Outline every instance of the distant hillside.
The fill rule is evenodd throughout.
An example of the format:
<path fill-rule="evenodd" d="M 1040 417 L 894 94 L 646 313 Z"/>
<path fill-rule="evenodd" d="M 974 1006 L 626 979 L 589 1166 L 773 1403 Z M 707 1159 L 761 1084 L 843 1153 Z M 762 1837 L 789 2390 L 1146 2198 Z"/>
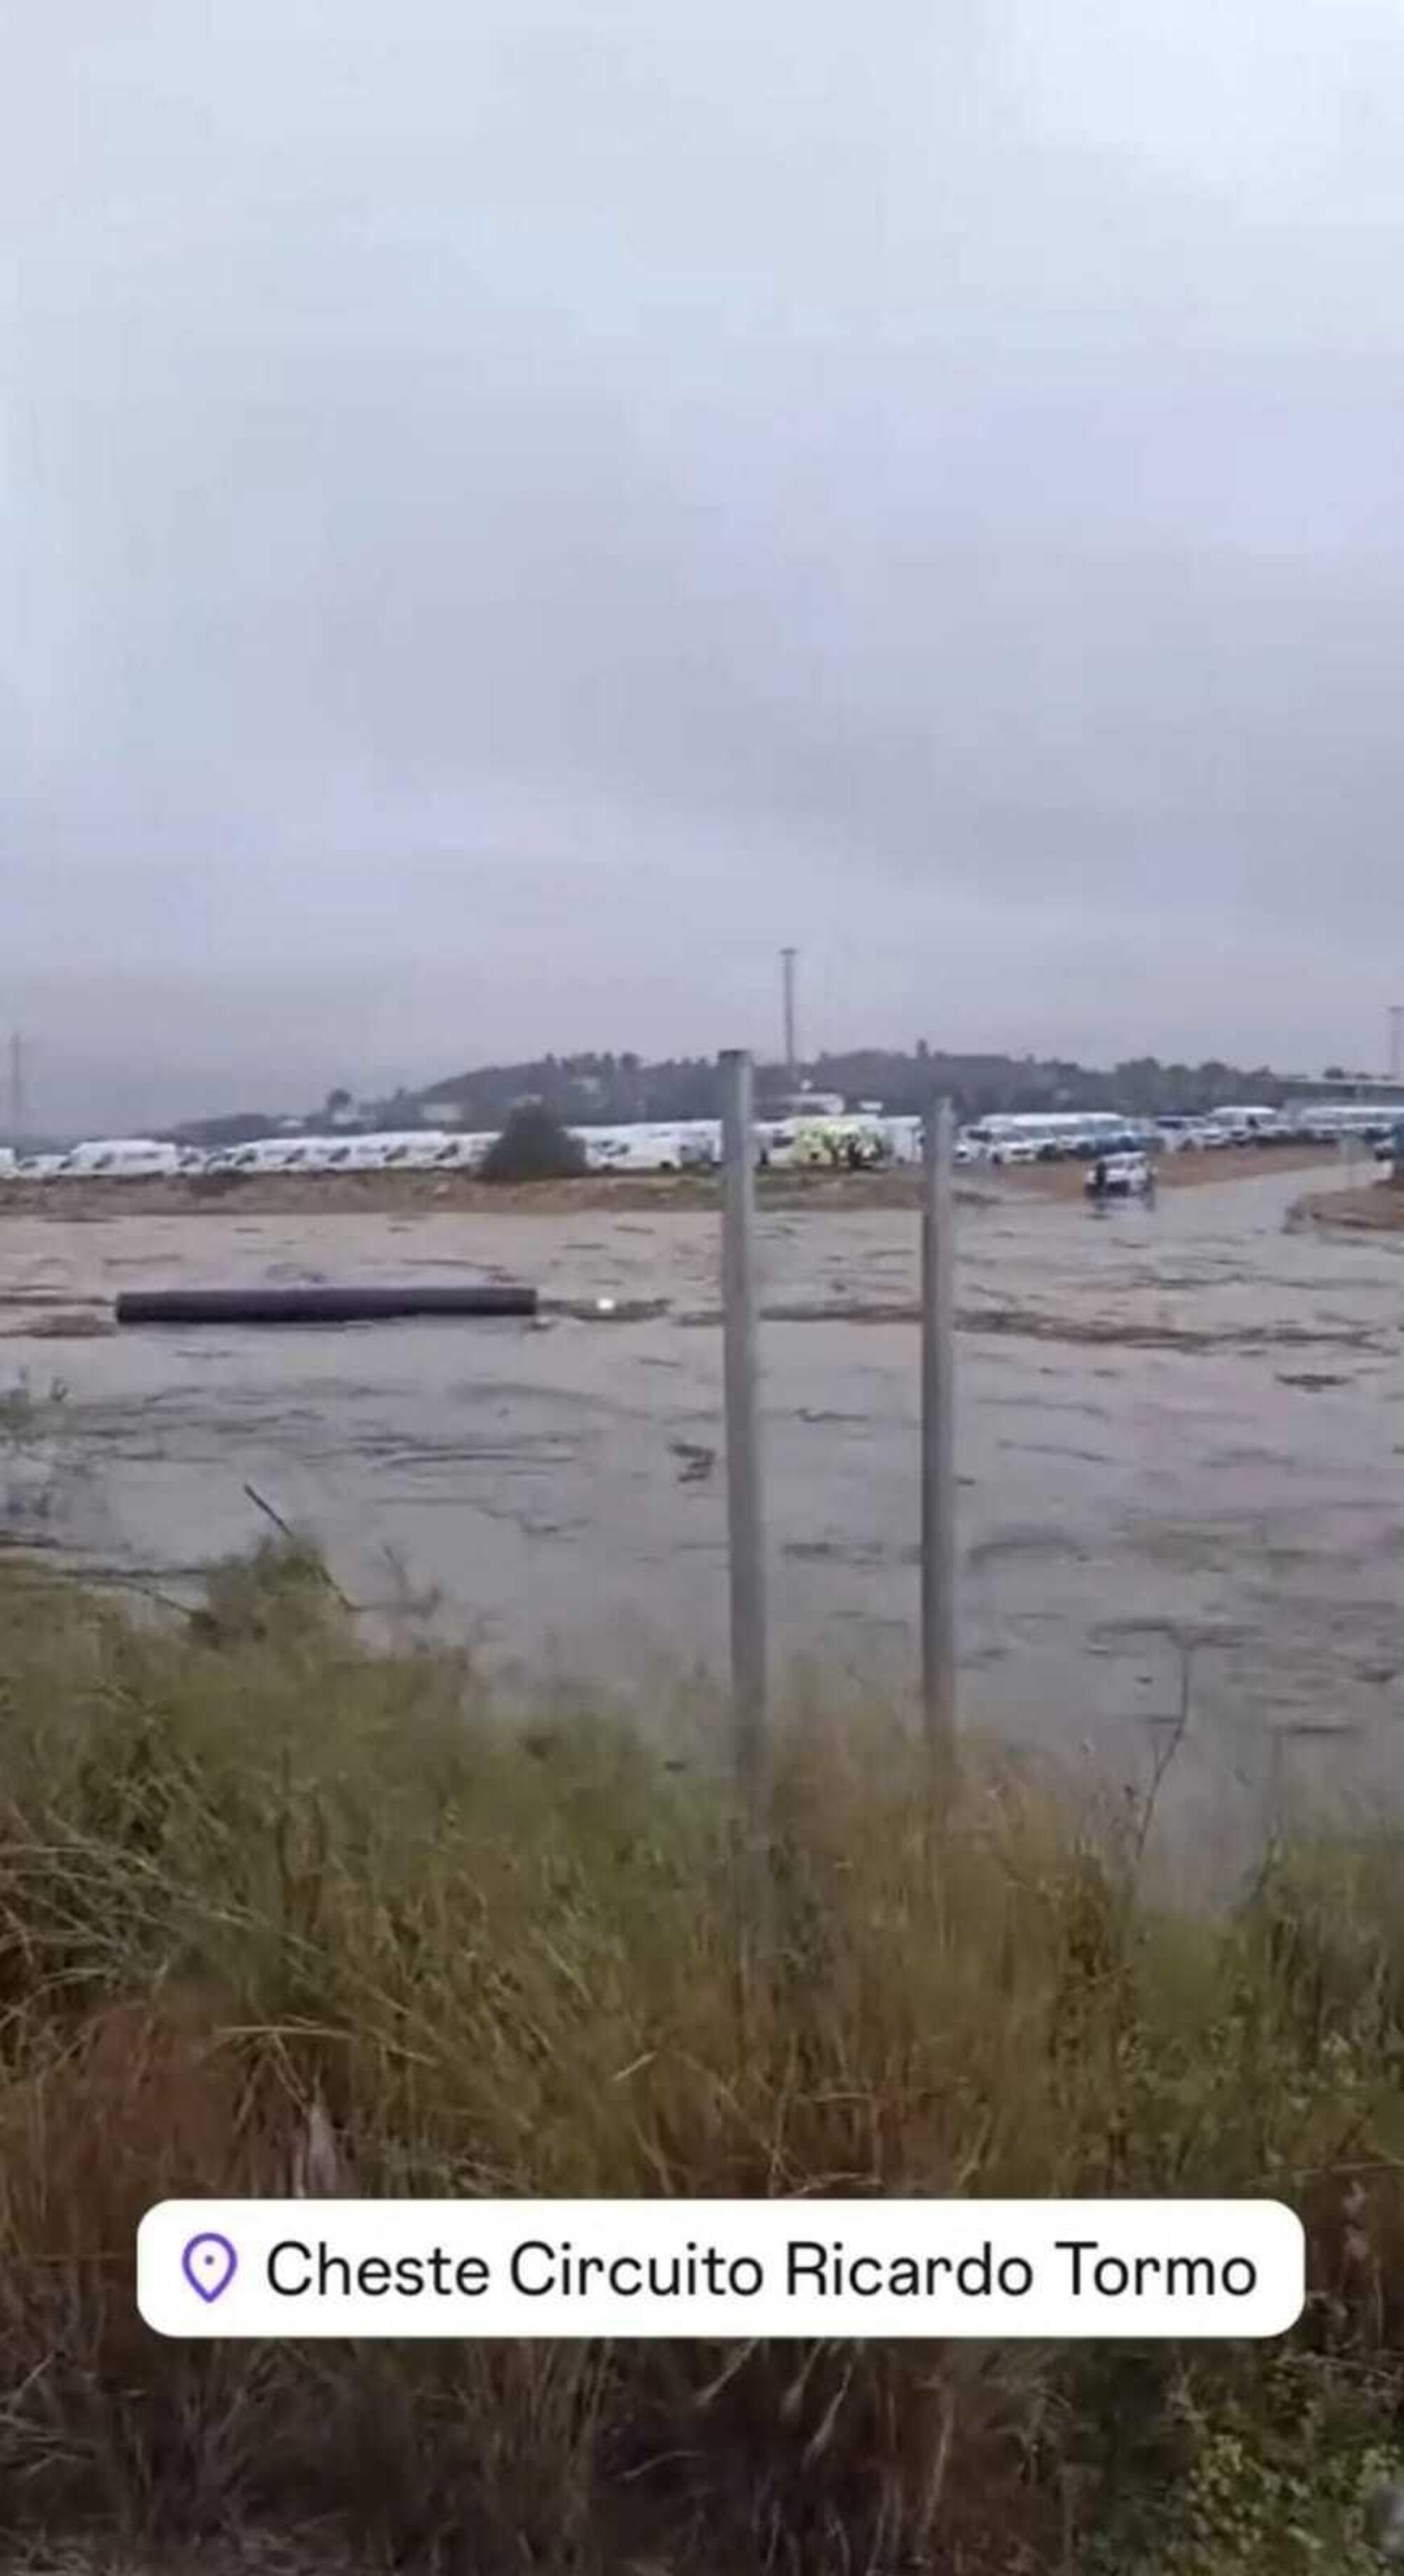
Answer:
<path fill-rule="evenodd" d="M 1000 1111 L 1116 1107 L 1145 1117 L 1172 1111 L 1203 1112 L 1233 1100 L 1279 1104 L 1292 1084 L 1266 1067 L 1243 1068 L 1212 1060 L 1193 1067 L 1146 1057 L 1099 1069 L 1065 1061 L 994 1054 L 950 1054 L 920 1046 L 911 1053 L 877 1049 L 820 1055 L 803 1067 L 801 1080 L 814 1091 L 841 1094 L 851 1104 L 877 1099 L 895 1113 L 919 1114 L 938 1094 L 948 1093 L 965 1121 Z M 352 1103 L 350 1093 L 335 1090 L 305 1113 L 306 1126 L 409 1128 L 444 1116 L 468 1130 L 497 1131 L 518 1102 L 540 1099 L 568 1123 L 610 1124 L 717 1117 L 721 1108 L 719 1073 L 712 1058 L 685 1058 L 649 1063 L 629 1052 L 580 1054 L 474 1068 L 381 1101 Z M 251 1111 L 186 1123 L 175 1131 L 182 1140 L 217 1149 L 276 1134 L 287 1121 L 275 1113 Z M 770 1064 L 756 1069 L 760 1107 L 776 1107 L 792 1088 L 784 1068 Z"/>
<path fill-rule="evenodd" d="M 950 1093 L 962 1119 L 1003 1111 L 1114 1106 L 1145 1116 L 1176 1110 L 1202 1111 L 1235 1099 L 1278 1104 L 1287 1092 L 1287 1080 L 1264 1067 L 1238 1068 L 1214 1060 L 1195 1067 L 1142 1058 L 1105 1069 L 994 1054 L 948 1054 L 920 1047 L 911 1054 L 875 1049 L 819 1056 L 803 1068 L 803 1079 L 816 1090 L 843 1094 L 849 1101 L 880 1100 L 895 1113 L 919 1113 L 940 1092 Z M 410 1123 L 428 1102 L 452 1104 L 465 1128 L 494 1128 L 522 1098 L 540 1098 L 565 1120 L 613 1123 L 636 1119 L 663 1121 L 719 1115 L 720 1099 L 717 1065 L 710 1059 L 680 1059 L 647 1064 L 627 1053 L 575 1055 L 465 1071 L 380 1106 L 390 1124 Z M 763 1104 L 786 1095 L 791 1087 L 782 1067 L 757 1068 L 758 1097 Z"/>

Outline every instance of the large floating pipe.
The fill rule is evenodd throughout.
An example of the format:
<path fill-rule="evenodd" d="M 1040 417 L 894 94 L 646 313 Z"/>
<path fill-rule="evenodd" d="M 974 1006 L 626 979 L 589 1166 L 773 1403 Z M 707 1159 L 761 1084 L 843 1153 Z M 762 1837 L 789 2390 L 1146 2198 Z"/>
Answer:
<path fill-rule="evenodd" d="M 280 1323 L 328 1324 L 435 1316 L 531 1318 L 537 1313 L 537 1290 L 526 1286 L 481 1284 L 385 1286 L 140 1290 L 118 1294 L 114 1315 L 118 1325 Z"/>

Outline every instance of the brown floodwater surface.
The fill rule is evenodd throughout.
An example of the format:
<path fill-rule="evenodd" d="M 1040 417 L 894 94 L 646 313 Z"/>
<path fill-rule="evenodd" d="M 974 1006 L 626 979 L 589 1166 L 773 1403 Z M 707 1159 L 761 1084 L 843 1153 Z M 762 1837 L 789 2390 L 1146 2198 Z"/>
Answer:
<path fill-rule="evenodd" d="M 588 1208 L 545 1216 L 487 1214 L 8 1217 L 0 1228 L 0 1383 L 67 1389 L 31 1437 L 10 1432 L 13 1537 L 35 1522 L 77 1565 L 179 1591 L 201 1563 L 263 1534 L 246 1486 L 321 1541 L 340 1586 L 359 1603 L 388 1605 L 402 1580 L 439 1595 L 438 1627 L 469 1637 L 494 1670 L 586 1679 L 661 1712 L 676 1673 L 724 1671 L 727 1627 L 717 1220 L 711 1212 Z M 1285 1230 L 1302 1174 L 1270 1171 L 1103 1214 L 1010 1191 L 960 1212 L 961 1685 L 967 1718 L 1065 1758 L 1086 1746 L 1138 1777 L 1178 1703 L 1182 1646 L 1195 1642 L 1190 1738 L 1176 1772 L 1213 1792 L 1203 1811 L 1226 1819 L 1294 1780 L 1376 1792 L 1394 1779 L 1404 1690 L 1404 1242 Z M 917 1632 L 917 1217 L 909 1209 L 776 1209 L 762 1216 L 765 1452 L 775 1652 L 818 1666 L 832 1690 L 911 1691 Z M 171 1329 L 43 1339 L 45 1329 L 132 1286 L 412 1277 L 534 1280 L 547 1306 L 536 1325 L 441 1321 L 332 1329 Z M 588 1316 L 599 1297 L 619 1302 L 615 1319 Z"/>

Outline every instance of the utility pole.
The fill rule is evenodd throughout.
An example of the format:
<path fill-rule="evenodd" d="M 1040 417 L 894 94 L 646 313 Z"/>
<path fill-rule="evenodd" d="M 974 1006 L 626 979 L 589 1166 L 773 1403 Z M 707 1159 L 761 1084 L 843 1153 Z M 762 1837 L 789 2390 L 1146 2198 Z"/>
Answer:
<path fill-rule="evenodd" d="M 795 971 L 798 952 L 792 945 L 781 950 L 783 974 L 785 1063 L 790 1091 L 795 1089 L 798 1074 L 795 999 Z"/>
<path fill-rule="evenodd" d="M 1390 1006 L 1388 1014 L 1390 1031 L 1390 1071 L 1391 1079 L 1398 1082 L 1404 1074 L 1404 1005 Z"/>

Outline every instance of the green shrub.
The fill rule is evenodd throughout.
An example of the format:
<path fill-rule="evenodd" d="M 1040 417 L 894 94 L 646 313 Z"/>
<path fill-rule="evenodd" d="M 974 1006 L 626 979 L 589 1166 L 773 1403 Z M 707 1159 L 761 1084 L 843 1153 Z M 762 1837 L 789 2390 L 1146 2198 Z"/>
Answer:
<path fill-rule="evenodd" d="M 491 1143 L 482 1165 L 482 1177 L 489 1182 L 511 1184 L 565 1180 L 581 1176 L 586 1170 L 586 1155 L 580 1142 L 545 1105 L 532 1103 L 513 1109 L 500 1135 Z"/>

